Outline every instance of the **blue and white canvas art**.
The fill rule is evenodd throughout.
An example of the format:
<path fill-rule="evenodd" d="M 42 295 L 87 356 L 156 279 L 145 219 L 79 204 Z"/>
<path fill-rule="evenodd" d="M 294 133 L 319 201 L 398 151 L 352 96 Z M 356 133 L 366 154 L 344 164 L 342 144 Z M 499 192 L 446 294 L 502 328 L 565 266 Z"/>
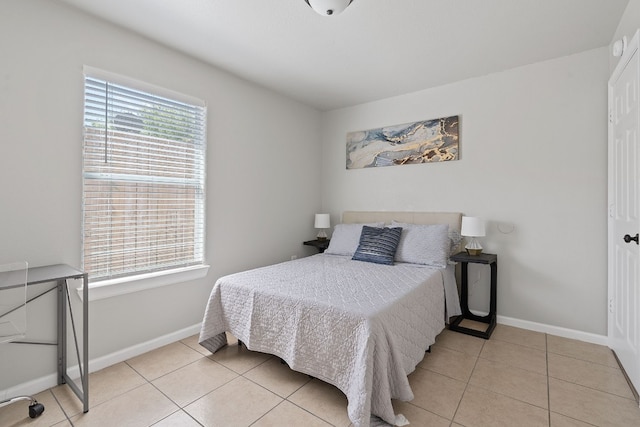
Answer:
<path fill-rule="evenodd" d="M 348 132 L 347 136 L 346 151 L 346 168 L 350 169 L 449 161 L 458 159 L 459 147 L 459 116 L 451 116 L 449 117 L 429 120 L 362 131 Z"/>

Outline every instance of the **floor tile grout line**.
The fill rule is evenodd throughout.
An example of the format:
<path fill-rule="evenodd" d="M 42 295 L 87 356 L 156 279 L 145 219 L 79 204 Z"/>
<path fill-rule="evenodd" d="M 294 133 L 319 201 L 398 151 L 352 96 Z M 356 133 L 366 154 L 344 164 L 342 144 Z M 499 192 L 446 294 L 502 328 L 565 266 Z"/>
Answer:
<path fill-rule="evenodd" d="M 288 398 L 310 382 L 312 381 L 312 378 L 308 378 L 307 381 L 297 388 L 291 393 L 288 396 L 284 397 L 280 395 L 274 391 L 259 383 L 252 379 L 247 377 L 243 374 L 239 376 L 241 376 L 245 379 L 255 384 L 268 391 L 285 400 L 288 400 Z M 254 369 L 256 368 L 252 368 L 251 370 L 247 371 L 247 373 Z M 291 370 L 294 372 L 298 372 L 299 371 L 295 371 Z M 256 366 L 257 367 L 261 365 Z M 305 375 L 307 374 L 302 374 Z"/>
<path fill-rule="evenodd" d="M 629 400 L 636 402 L 635 397 L 626 397 L 609 391 L 603 390 L 594 386 L 590 386 L 578 383 L 579 382 L 572 381 L 565 379 L 549 375 L 548 378 L 552 379 L 584 388 L 590 390 L 606 394 L 616 398 L 624 399 Z"/>
<path fill-rule="evenodd" d="M 101 406 L 105 404 L 126 394 L 145 386 L 146 385 L 151 383 L 143 377 L 145 383 L 140 384 L 128 390 L 121 394 L 119 394 L 108 399 L 100 402 L 90 407 L 87 413 L 91 413 L 91 410 Z M 68 418 L 73 427 L 73 421 L 72 423 L 71 418 L 85 414 L 82 409 L 78 412 L 68 416 Z M 63 404 L 60 404 L 61 409 Z M 66 416 L 66 411 L 63 410 Z"/>
<path fill-rule="evenodd" d="M 286 397 L 281 396 L 272 390 L 271 390 L 259 383 L 245 376 L 248 373 L 273 359 L 276 357 L 272 355 L 263 361 L 253 367 L 242 373 L 240 373 L 211 358 L 203 355 L 204 357 L 236 374 L 236 377 L 230 380 L 192 401 L 182 406 L 173 400 L 155 385 L 152 381 L 156 381 L 158 378 L 151 381 L 147 380 L 154 387 L 169 399 L 172 403 L 176 404 L 179 408 L 193 418 L 185 408 L 187 406 L 229 383 L 239 377 L 245 379 L 282 399 L 276 406 L 268 411 L 251 424 L 253 424 L 280 405 L 285 401 L 290 403 L 319 419 L 330 424 L 328 421 L 323 419 L 288 400 L 289 397 L 310 382 L 312 379 L 310 378 L 304 383 Z M 198 361 L 199 359 L 186 365 L 185 367 Z M 180 368 L 171 372 L 174 372 L 182 368 Z M 244 351 L 252 351 L 247 349 Z"/>
<path fill-rule="evenodd" d="M 492 339 L 494 340 L 487 340 L 487 342 L 491 342 L 494 343 L 496 342 L 503 343 L 516 346 L 520 348 L 530 350 L 537 351 L 541 353 L 546 353 L 546 347 L 543 351 L 542 349 L 517 343 L 515 342 L 497 339 Z"/>
<path fill-rule="evenodd" d="M 154 422 L 153 423 L 148 425 L 148 427 L 152 427 L 163 421 L 176 414 L 176 413 L 183 412 L 201 427 L 205 427 L 204 425 L 197 420 L 186 411 L 182 408 L 180 406 L 177 410 L 169 414 L 163 418 Z"/>
<path fill-rule="evenodd" d="M 138 357 L 143 356 L 173 344 L 179 343 L 181 344 L 201 357 L 196 359 L 168 372 L 167 372 L 156 378 L 149 381 L 154 381 L 162 377 L 172 373 L 187 366 L 196 362 L 203 357 L 209 357 L 201 353 L 179 340 L 169 344 L 157 348 L 133 357 L 126 359 L 124 362 L 133 369 L 135 370 L 132 365 L 128 362 Z M 144 375 L 136 370 L 137 373 L 145 378 Z"/>
<path fill-rule="evenodd" d="M 59 408 L 60 408 L 66 419 L 71 425 L 73 427 L 74 425 L 72 421 L 71 422 L 71 418 L 57 397 L 53 392 L 53 388 L 46 390 L 51 394 L 53 398 L 56 402 Z"/>
<path fill-rule="evenodd" d="M 611 365 L 588 359 L 572 354 L 563 353 L 559 351 L 554 351 L 548 348 L 547 349 L 548 353 L 586 362 L 615 369 L 619 369 L 619 365 L 616 363 L 615 365 Z M 602 347 L 606 348 L 609 352 L 613 352 L 607 345 L 603 345 L 586 342 L 582 342 L 582 341 L 551 334 L 546 335 L 564 340 L 575 341 L 581 344 L 596 348 Z M 614 358 L 615 361 L 615 355 Z"/>
<path fill-rule="evenodd" d="M 157 387 L 153 382 L 154 381 L 165 376 L 169 374 L 169 373 L 163 375 L 153 380 L 150 380 L 145 377 L 126 361 L 125 362 L 126 364 L 146 381 L 150 386 L 154 388 L 164 396 L 172 403 L 178 408 L 178 409 L 160 420 L 156 421 L 148 426 L 150 427 L 173 415 L 178 412 L 183 412 L 201 426 L 203 426 L 200 422 L 191 416 L 188 412 L 184 410 L 184 407 L 176 402 L 169 396 Z M 190 365 L 202 359 L 198 359 L 194 361 L 189 363 L 188 363 L 180 368 L 170 372 L 171 373 Z M 187 406 L 194 402 L 188 402 L 185 406 Z M 205 395 L 210 394 L 206 393 Z"/>
<path fill-rule="evenodd" d="M 150 385 L 156 389 L 168 399 L 182 410 L 188 406 L 194 403 L 198 400 L 208 395 L 242 376 L 236 372 L 232 371 L 236 376 L 229 380 L 210 390 L 201 396 L 200 396 L 193 400 L 188 402 L 181 406 L 178 402 L 176 402 L 169 396 L 160 389 L 157 385 L 152 382 L 154 381 L 148 381 Z M 186 410 L 185 413 L 189 414 Z"/>
<path fill-rule="evenodd" d="M 485 387 L 480 385 L 473 385 L 475 386 L 493 393 L 510 398 L 528 405 L 547 411 L 549 411 L 549 407 L 546 408 L 532 403 L 531 402 L 515 398 Z M 490 341 L 485 339 L 478 355 L 470 376 L 467 381 L 467 385 L 463 393 L 463 397 L 466 391 L 474 372 L 480 359 L 495 363 L 502 363 L 481 356 L 483 350 L 486 342 Z M 536 350 L 545 353 L 546 358 L 546 333 L 545 336 L 545 351 L 534 347 L 521 345 L 510 341 L 495 339 L 495 341 L 499 341 L 504 343 L 513 344 L 524 348 Z M 544 376 L 548 385 L 548 375 L 538 372 L 522 368 L 514 365 L 508 364 L 512 368 L 517 369 L 537 375 Z M 427 368 L 421 368 L 437 374 L 445 376 L 454 380 L 462 381 L 458 379 Z M 444 347 L 461 353 L 468 354 L 445 346 Z M 544 368 L 548 371 L 547 364 Z M 457 413 L 458 407 L 453 416 Z M 458 404 L 458 406 L 461 402 L 462 398 Z"/>
<path fill-rule="evenodd" d="M 281 405 L 283 405 L 281 404 L 287 400 L 285 399 L 283 399 L 275 406 L 265 413 L 263 414 L 250 424 L 249 423 L 249 427 L 253 426 L 256 423 L 260 420 L 262 419 L 268 414 L 274 410 Z"/>
<path fill-rule="evenodd" d="M 437 417 L 444 419 L 448 421 L 452 424 L 454 420 L 450 420 L 445 416 L 441 415 L 437 413 L 432 410 L 421 407 L 416 404 L 412 403 L 412 401 L 407 401 L 409 402 L 404 402 L 405 404 L 413 406 L 421 410 L 429 413 L 436 416 Z"/>
<path fill-rule="evenodd" d="M 482 352 L 482 348 L 483 350 L 486 342 L 486 341 L 482 343 L 482 344 L 480 351 L 476 357 L 476 359 L 473 368 L 469 377 L 466 382 L 463 392 L 459 400 L 455 410 L 450 421 L 452 425 L 454 421 L 460 407 L 461 403 L 464 398 L 470 384 L 470 381 L 476 368 L 477 368 L 478 360 L 480 359 L 480 355 Z"/>
<path fill-rule="evenodd" d="M 317 415 L 312 413 L 304 408 L 301 407 L 292 402 L 285 398 L 274 407 L 262 415 L 248 426 L 250 427 L 252 426 L 267 415 L 286 402 L 291 404 L 302 410 L 307 413 L 316 418 L 332 426 L 334 426 L 333 424 Z"/>
<path fill-rule="evenodd" d="M 599 389 L 563 379 L 560 378 L 550 377 L 551 379 L 568 384 L 581 388 L 586 389 L 598 393 L 604 394 L 610 396 L 614 398 L 632 401 L 632 402 L 636 402 L 634 398 L 630 398 L 622 396 Z"/>
<path fill-rule="evenodd" d="M 510 399 L 527 405 L 532 407 L 541 409 L 548 412 L 549 408 L 548 407 L 544 407 L 530 402 L 504 393 L 499 391 L 493 390 L 484 386 L 476 384 L 468 384 L 481 389 L 487 391 L 496 395 L 506 397 Z M 537 375 L 542 375 L 541 373 Z"/>
<path fill-rule="evenodd" d="M 192 361 L 180 366 L 157 377 L 152 379 L 149 379 L 136 369 L 128 362 L 134 358 L 130 358 L 122 362 L 125 363 L 133 370 L 145 380 L 149 382 L 157 380 L 175 372 L 197 362 L 202 359 L 202 357 L 208 357 L 201 355 L 201 358 Z M 210 360 L 219 364 L 220 363 L 210 358 Z M 147 353 L 143 353 L 143 355 L 145 354 Z M 138 357 L 140 356 L 135 356 Z"/>
<path fill-rule="evenodd" d="M 528 369 L 518 366 L 502 361 L 479 356 L 478 359 L 480 359 L 494 363 L 501 364 L 512 368 L 521 370 L 530 373 L 543 376 L 546 376 L 546 374 L 541 372 L 529 369 Z"/>
<path fill-rule="evenodd" d="M 554 414 L 559 415 L 563 417 L 577 422 L 583 424 L 594 427 L 602 427 L 596 424 L 593 424 L 590 422 L 585 421 L 571 416 L 560 413 L 559 412 L 551 411 L 550 414 Z"/>
<path fill-rule="evenodd" d="M 293 405 L 302 410 L 317 418 L 330 425 L 335 426 L 331 422 L 313 413 L 307 409 L 288 399 L 292 396 L 297 392 L 310 383 L 316 378 L 310 378 L 306 382 L 285 398 L 283 400 L 288 402 Z M 321 379 L 317 381 L 322 381 Z M 343 392 L 340 390 L 341 394 Z M 308 375 L 309 374 L 303 374 Z M 293 371 L 296 372 L 298 371 Z"/>
<path fill-rule="evenodd" d="M 607 364 L 594 361 L 583 358 L 577 357 L 577 356 L 564 353 L 560 353 L 555 351 L 548 351 L 548 353 L 555 355 L 572 359 L 584 362 L 589 363 L 600 366 L 605 367 L 612 369 L 618 369 L 619 371 L 619 366 L 612 366 Z"/>
<path fill-rule="evenodd" d="M 484 344 L 484 342 L 482 344 L 480 351 L 478 351 L 478 354 L 472 354 L 462 350 L 445 345 L 447 344 L 438 343 L 437 341 L 432 345 L 435 346 L 441 346 L 444 348 L 455 351 L 474 357 L 478 357 Z M 451 330 L 447 328 L 446 331 L 450 331 L 451 333 L 459 335 L 460 333 L 452 331 Z M 476 337 L 467 336 L 470 338 L 475 339 L 476 339 Z M 486 341 L 481 338 L 477 338 L 483 341 Z M 460 336 L 464 336 L 466 335 L 462 335 Z"/>
<path fill-rule="evenodd" d="M 501 339 L 497 337 L 492 337 L 492 341 L 498 341 L 503 343 L 507 343 L 530 349 L 547 352 L 546 351 L 546 333 L 545 336 L 545 349 L 543 350 L 535 346 L 522 344 L 505 339 Z"/>
<path fill-rule="evenodd" d="M 193 418 L 189 412 L 185 410 L 185 407 L 206 396 L 234 380 L 241 377 L 247 380 L 269 392 L 282 399 L 276 407 L 283 403 L 285 400 L 299 408 L 299 406 L 288 400 L 288 397 L 282 397 L 273 391 L 245 376 L 249 372 L 270 361 L 274 356 L 269 357 L 246 371 L 242 373 L 237 372 L 221 363 L 205 355 L 201 356 L 233 372 L 237 376 L 230 380 L 190 402 L 184 405 L 181 405 L 176 402 L 169 396 L 157 387 L 153 382 L 165 376 L 175 372 L 185 367 L 195 363 L 202 359 L 202 358 L 190 362 L 183 366 L 152 380 L 149 380 L 128 363 L 124 362 L 148 383 L 179 408 L 171 414 L 179 411 L 183 411 L 192 418 Z M 290 396 L 312 380 L 310 379 L 289 395 Z M 323 421 L 328 423 L 328 421 L 323 419 L 312 413 L 301 408 L 315 417 Z M 260 417 L 261 418 L 275 408 L 275 407 Z M 190 349 L 196 351 L 193 349 L 187 345 Z M 200 424 L 195 418 L 194 420 Z M 247 349 L 246 351 L 251 351 Z"/>
<path fill-rule="evenodd" d="M 583 359 L 581 359 L 564 355 L 557 353 L 548 351 L 548 342 L 545 336 L 545 342 L 547 342 L 547 385 L 548 395 L 549 417 L 549 425 L 551 425 L 551 414 L 556 413 L 564 417 L 590 425 L 595 425 L 586 421 L 562 414 L 558 412 L 552 411 L 551 406 L 551 402 L 550 379 L 564 382 L 578 386 L 584 387 L 595 391 L 599 391 L 603 393 L 610 394 L 617 397 L 622 397 L 611 393 L 589 387 L 576 383 L 558 378 L 552 377 L 549 373 L 549 361 L 548 357 L 549 353 L 553 354 L 557 354 L 577 360 L 586 361 Z M 597 364 L 601 366 L 607 366 L 603 365 Z M 546 337 L 549 334 L 545 334 Z"/>

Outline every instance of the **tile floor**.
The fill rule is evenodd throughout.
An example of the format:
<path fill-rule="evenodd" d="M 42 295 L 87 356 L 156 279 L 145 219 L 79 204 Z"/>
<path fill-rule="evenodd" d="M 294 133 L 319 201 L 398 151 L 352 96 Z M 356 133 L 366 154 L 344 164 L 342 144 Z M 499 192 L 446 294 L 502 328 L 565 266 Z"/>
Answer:
<path fill-rule="evenodd" d="M 346 413 L 346 397 L 334 387 L 290 370 L 276 358 L 240 348 L 234 343 L 213 355 L 197 344 L 197 337 L 193 336 L 92 374 L 90 378 L 90 412 L 82 414 L 80 404 L 65 385 L 37 394 L 37 399 L 46 405 L 46 411 L 39 419 L 29 420 L 25 402 L 0 409 L 0 426 L 154 426 L 158 427 L 203 426 L 305 426 L 351 426 Z M 553 426 L 640 426 L 640 411 L 611 351 L 605 347 L 505 326 L 499 324 L 489 341 L 446 330 L 439 335 L 431 351 L 409 377 L 415 396 L 412 402 L 394 402 L 395 411 L 405 414 L 413 426 Z"/>

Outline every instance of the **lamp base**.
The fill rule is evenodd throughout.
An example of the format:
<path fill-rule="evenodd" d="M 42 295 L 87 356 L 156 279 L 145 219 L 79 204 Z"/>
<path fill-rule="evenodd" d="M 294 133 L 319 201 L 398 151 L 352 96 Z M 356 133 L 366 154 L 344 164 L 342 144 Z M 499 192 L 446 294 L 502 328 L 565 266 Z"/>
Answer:
<path fill-rule="evenodd" d="M 327 240 L 327 235 L 325 231 L 323 230 L 322 230 L 317 234 L 316 239 L 319 241 L 323 241 Z"/>
<path fill-rule="evenodd" d="M 481 254 L 482 252 L 482 248 L 478 249 L 465 248 L 468 255 L 473 256 L 477 256 Z"/>
<path fill-rule="evenodd" d="M 471 256 L 477 256 L 481 254 L 483 249 L 482 247 L 475 237 L 471 237 L 470 241 L 469 241 L 465 247 L 466 252 Z"/>

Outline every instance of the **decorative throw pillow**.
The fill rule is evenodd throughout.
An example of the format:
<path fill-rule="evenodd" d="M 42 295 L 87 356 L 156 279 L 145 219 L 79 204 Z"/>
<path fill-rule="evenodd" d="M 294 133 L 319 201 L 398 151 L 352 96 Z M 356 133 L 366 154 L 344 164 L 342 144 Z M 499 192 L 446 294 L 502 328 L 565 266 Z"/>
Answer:
<path fill-rule="evenodd" d="M 350 224 L 339 224 L 335 226 L 327 250 L 323 253 L 327 254 L 353 256 L 358 246 L 363 226 L 381 227 L 385 224 L 382 221 L 377 223 L 359 224 L 358 223 Z"/>
<path fill-rule="evenodd" d="M 364 261 L 381 264 L 393 265 L 394 261 L 394 257 L 399 243 L 402 231 L 402 227 L 388 228 L 377 228 L 364 226 L 360 237 L 359 244 L 352 258 L 354 260 Z"/>
<path fill-rule="evenodd" d="M 452 242 L 449 236 L 449 226 L 445 224 L 424 225 L 414 224 L 398 223 L 394 221 L 391 226 L 400 226 L 404 229 L 396 252 L 395 259 L 397 262 L 401 262 L 433 266 L 439 268 L 446 268 L 450 254 L 452 248 Z"/>

